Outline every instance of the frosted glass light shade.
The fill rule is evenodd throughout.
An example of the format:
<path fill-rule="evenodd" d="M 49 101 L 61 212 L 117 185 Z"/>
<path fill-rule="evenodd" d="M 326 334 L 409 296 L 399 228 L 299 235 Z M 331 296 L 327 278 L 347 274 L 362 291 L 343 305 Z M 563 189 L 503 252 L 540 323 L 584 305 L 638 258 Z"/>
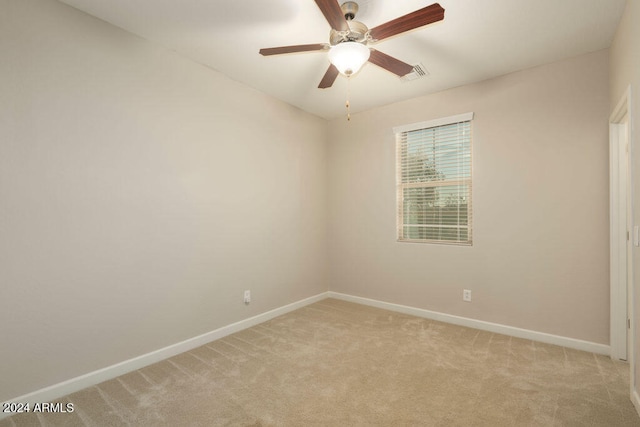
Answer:
<path fill-rule="evenodd" d="M 343 74 L 348 76 L 357 73 L 364 64 L 369 59 L 370 53 L 369 49 L 364 44 L 357 42 L 343 42 L 333 46 L 332 46 L 328 54 L 329 61 Z"/>

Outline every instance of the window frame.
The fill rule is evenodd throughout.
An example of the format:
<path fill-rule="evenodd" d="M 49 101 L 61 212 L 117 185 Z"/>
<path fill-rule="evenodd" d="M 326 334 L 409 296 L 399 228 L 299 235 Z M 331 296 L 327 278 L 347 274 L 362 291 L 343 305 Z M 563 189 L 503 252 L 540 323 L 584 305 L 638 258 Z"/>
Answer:
<path fill-rule="evenodd" d="M 393 127 L 395 137 L 396 151 L 396 234 L 397 242 L 408 243 L 422 243 L 469 246 L 473 246 L 473 229 L 472 225 L 473 211 L 472 195 L 473 171 L 473 145 L 472 128 L 474 113 L 472 112 L 421 122 Z M 406 137 L 409 132 L 447 126 L 464 122 L 469 122 L 469 146 L 468 150 L 469 162 L 469 173 L 468 178 L 458 176 L 447 180 L 433 180 L 416 183 L 403 183 L 403 145 L 406 145 Z M 435 188 L 456 185 L 462 184 L 467 185 L 467 214 L 466 218 L 467 240 L 427 239 L 405 238 L 405 227 L 409 224 L 405 224 L 404 211 L 404 190 L 411 188 Z M 460 229 L 461 223 L 458 216 L 457 224 L 451 227 Z M 433 227 L 443 228 L 441 223 L 434 223 Z M 467 154 L 465 150 L 462 154 Z"/>

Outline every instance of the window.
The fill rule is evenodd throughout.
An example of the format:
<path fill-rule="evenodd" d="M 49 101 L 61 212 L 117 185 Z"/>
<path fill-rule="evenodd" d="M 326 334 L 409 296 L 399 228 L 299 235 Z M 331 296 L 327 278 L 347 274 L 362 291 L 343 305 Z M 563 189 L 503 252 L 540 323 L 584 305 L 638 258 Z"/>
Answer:
<path fill-rule="evenodd" d="M 396 135 L 397 165 L 397 225 L 398 241 L 461 244 L 472 245 L 472 213 L 471 136 L 471 121 L 474 113 L 468 113 L 451 117 L 393 128 Z"/>

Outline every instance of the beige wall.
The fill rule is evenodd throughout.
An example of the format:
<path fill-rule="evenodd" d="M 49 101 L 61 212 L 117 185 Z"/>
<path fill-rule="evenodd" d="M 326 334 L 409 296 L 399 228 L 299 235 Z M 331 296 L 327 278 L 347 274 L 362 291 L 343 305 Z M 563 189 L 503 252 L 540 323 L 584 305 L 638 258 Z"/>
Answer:
<path fill-rule="evenodd" d="M 326 196 L 326 122 L 235 82 L 219 74 L 57 2 L 48 0 L 0 0 L 0 307 L 0 402 L 120 362 L 266 311 L 326 291 Z M 248 307 L 242 303 L 242 290 L 251 288 L 253 300 Z"/>
<path fill-rule="evenodd" d="M 609 343 L 608 178 L 608 54 L 606 50 L 361 113 L 352 117 L 351 123 L 339 118 L 330 122 L 328 160 L 330 287 L 333 291 L 604 344 Z M 472 247 L 395 242 L 395 162 L 393 126 L 433 119 L 473 111 L 473 169 L 474 243 Z M 472 289 L 473 302 L 462 302 L 462 289 Z"/>
<path fill-rule="evenodd" d="M 610 112 L 614 109 L 626 90 L 631 85 L 631 112 L 630 123 L 636 128 L 632 131 L 631 138 L 633 189 L 633 197 L 634 224 L 640 224 L 640 138 L 637 128 L 640 123 L 640 102 L 638 102 L 640 82 L 640 50 L 637 45 L 640 38 L 640 0 L 628 0 L 624 14 L 620 23 L 613 43 L 610 50 L 610 73 L 611 77 L 610 92 Z M 635 299 L 634 303 L 636 336 L 634 350 L 636 371 L 634 375 L 636 384 L 640 384 L 640 371 L 639 367 L 640 359 L 640 251 L 636 248 L 633 255 Z"/>

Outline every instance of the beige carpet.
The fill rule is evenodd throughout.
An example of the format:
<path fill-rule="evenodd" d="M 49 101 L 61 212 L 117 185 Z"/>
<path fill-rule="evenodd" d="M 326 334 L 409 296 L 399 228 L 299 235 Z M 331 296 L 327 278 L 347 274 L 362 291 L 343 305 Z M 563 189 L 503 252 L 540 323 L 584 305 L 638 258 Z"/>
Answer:
<path fill-rule="evenodd" d="M 122 425 L 145 426 L 221 425 L 242 426 L 350 426 L 640 426 L 640 420 L 629 398 L 628 364 L 613 361 L 608 357 L 451 325 L 332 299 L 327 299 L 180 355 L 68 396 L 57 401 L 74 403 L 75 411 L 70 414 L 22 414 L 0 421 L 0 426 L 118 426 Z"/>

